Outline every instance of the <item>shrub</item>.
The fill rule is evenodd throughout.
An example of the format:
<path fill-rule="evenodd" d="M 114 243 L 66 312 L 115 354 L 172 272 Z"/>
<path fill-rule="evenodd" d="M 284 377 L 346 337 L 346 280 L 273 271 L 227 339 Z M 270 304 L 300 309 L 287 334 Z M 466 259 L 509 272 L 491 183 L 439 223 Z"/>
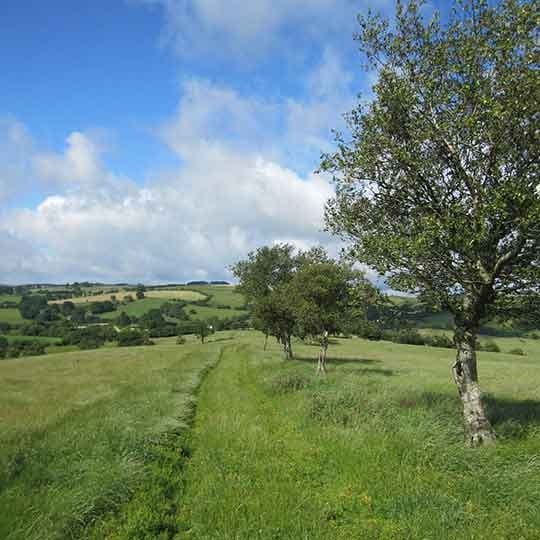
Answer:
<path fill-rule="evenodd" d="M 185 344 L 186 342 L 186 341 L 185 337 L 181 336 L 178 336 L 176 340 L 176 344 L 181 345 Z"/>
<path fill-rule="evenodd" d="M 5 355 L 8 349 L 9 344 L 8 343 L 7 339 L 1 336 L 0 337 L 0 358 L 3 358 Z"/>
<path fill-rule="evenodd" d="M 36 340 L 16 340 L 9 344 L 6 356 L 14 358 L 22 356 L 33 356 L 42 355 L 46 354 L 45 350 L 46 346 L 44 343 Z"/>
<path fill-rule="evenodd" d="M 430 346 L 435 347 L 445 348 L 452 349 L 456 347 L 452 339 L 445 335 L 435 335 L 424 338 L 426 339 L 426 344 Z"/>
<path fill-rule="evenodd" d="M 492 352 L 496 353 L 500 352 L 500 348 L 495 341 L 489 340 L 490 341 L 486 341 L 483 345 L 482 343 L 478 349 L 479 350 L 480 350 L 488 352 Z"/>
<path fill-rule="evenodd" d="M 514 348 L 509 351 L 509 354 L 517 355 L 521 356 L 525 356 L 526 355 L 523 349 L 519 348 Z"/>
<path fill-rule="evenodd" d="M 145 333 L 144 335 L 140 330 L 136 329 L 125 329 L 120 332 L 117 337 L 118 342 L 118 346 L 131 346 L 152 345 L 154 344 Z"/>

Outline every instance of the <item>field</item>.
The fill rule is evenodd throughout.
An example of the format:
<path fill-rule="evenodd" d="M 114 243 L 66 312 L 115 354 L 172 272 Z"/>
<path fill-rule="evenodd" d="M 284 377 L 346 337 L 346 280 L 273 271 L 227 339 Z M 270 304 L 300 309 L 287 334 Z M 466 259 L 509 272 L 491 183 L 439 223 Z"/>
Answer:
<path fill-rule="evenodd" d="M 21 298 L 20 296 L 14 295 L 4 295 L 0 294 L 0 303 L 7 302 L 13 302 L 17 303 L 20 302 Z"/>
<path fill-rule="evenodd" d="M 181 431 L 192 409 L 191 397 L 204 370 L 218 360 L 220 347 L 219 342 L 202 350 L 197 346 L 160 345 L 153 348 L 106 349 L 0 362 L 0 427 L 0 508 L 10 510 L 0 512 L 0 539 L 40 539 L 79 538 L 96 517 L 117 508 L 141 488 L 144 481 L 152 478 L 152 454 L 164 452 L 166 434 Z M 161 508 L 166 503 L 160 492 L 151 502 Z"/>
<path fill-rule="evenodd" d="M 174 299 L 183 300 L 189 302 L 204 300 L 206 296 L 197 291 L 191 290 L 164 289 L 162 290 L 149 290 L 145 292 L 145 297 L 165 300 Z M 50 303 L 62 303 L 66 301 L 70 301 L 77 304 L 93 302 L 98 302 L 110 300 L 112 295 L 114 295 L 118 301 L 122 301 L 128 296 L 135 298 L 136 292 L 121 290 L 115 293 L 106 293 L 79 297 L 75 297 L 67 299 L 51 301 Z"/>
<path fill-rule="evenodd" d="M 113 320 L 119 316 L 121 312 L 125 312 L 127 315 L 132 316 L 140 317 L 152 309 L 159 309 L 165 300 L 157 298 L 145 298 L 140 300 L 136 300 L 125 305 L 119 306 L 117 310 L 101 314 L 100 317 L 105 320 Z"/>
<path fill-rule="evenodd" d="M 0 537 L 11 539 L 65 538 L 120 539 L 346 539 L 539 539 L 540 517 L 536 509 L 540 493 L 540 363 L 540 341 L 524 340 L 525 357 L 483 352 L 479 354 L 480 376 L 499 439 L 496 447 L 471 450 L 463 445 L 460 405 L 449 373 L 454 351 L 351 339 L 332 340 L 328 376 L 318 378 L 313 371 L 317 348 L 294 342 L 297 359 L 284 363 L 274 339 L 263 352 L 263 337 L 256 332 L 216 333 L 207 344 L 174 345 L 174 339 L 160 339 L 154 348 L 110 349 L 0 362 L 0 400 L 1 450 L 0 507 L 13 509 L 0 516 Z M 217 363 L 200 388 L 193 430 L 183 423 L 193 410 L 192 396 L 203 370 Z M 516 343 L 496 338 L 505 350 Z"/>
<path fill-rule="evenodd" d="M 196 319 L 206 319 L 210 318 L 215 317 L 219 319 L 225 319 L 234 317 L 242 315 L 247 312 L 241 310 L 235 309 L 221 309 L 214 307 L 210 306 L 212 305 L 207 306 L 189 305 L 184 308 L 184 310 L 191 318 Z"/>
<path fill-rule="evenodd" d="M 235 286 L 219 285 L 202 285 L 198 286 L 189 286 L 192 290 L 197 291 L 207 296 L 211 296 L 209 303 L 210 306 L 214 305 L 228 305 L 234 308 L 240 308 L 245 304 L 245 300 L 243 296 L 237 292 Z"/>
<path fill-rule="evenodd" d="M 7 322 L 11 324 L 15 324 L 24 322 L 24 320 L 20 314 L 19 310 L 16 308 L 0 308 L 0 322 Z"/>

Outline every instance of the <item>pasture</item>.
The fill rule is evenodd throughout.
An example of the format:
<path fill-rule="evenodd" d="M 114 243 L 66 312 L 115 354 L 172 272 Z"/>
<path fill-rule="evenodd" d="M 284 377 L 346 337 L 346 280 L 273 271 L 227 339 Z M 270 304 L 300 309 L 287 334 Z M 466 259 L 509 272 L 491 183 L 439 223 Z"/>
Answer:
<path fill-rule="evenodd" d="M 188 344 L 181 348 L 173 344 L 129 349 L 116 348 L 0 361 L 0 508 L 10 510 L 0 512 L 0 539 L 43 539 L 80 538 L 96 519 L 117 509 L 152 479 L 153 454 L 162 452 L 168 434 L 179 433 L 185 428 L 192 406 L 192 395 L 204 370 L 217 361 L 221 346 L 217 343 L 204 348 Z M 150 503 L 160 508 L 167 502 L 161 490 Z M 172 487 L 177 480 L 170 478 Z"/>
<path fill-rule="evenodd" d="M 174 338 L 159 339 L 154 347 L 108 349 L 0 362 L 1 481 L 0 505 L 14 510 L 0 516 L 0 537 L 12 539 L 64 538 L 121 539 L 135 538 L 260 539 L 480 539 L 523 538 L 529 540 L 540 538 L 540 517 L 536 509 L 540 491 L 540 388 L 539 341 L 519 341 L 527 356 L 479 352 L 480 377 L 499 440 L 495 447 L 472 450 L 463 445 L 461 409 L 450 374 L 453 350 L 350 339 L 333 339 L 329 351 L 329 374 L 318 378 L 313 369 L 318 348 L 293 342 L 296 359 L 283 362 L 279 345 L 271 338 L 267 351 L 262 351 L 263 336 L 256 332 L 217 333 L 205 344 L 176 345 Z M 185 420 L 194 411 L 193 393 L 207 367 L 214 366 L 200 388 L 193 430 Z"/>
<path fill-rule="evenodd" d="M 18 308 L 0 308 L 0 322 L 6 322 L 12 324 L 16 324 L 24 322 L 24 320 L 19 312 Z"/>
<path fill-rule="evenodd" d="M 151 289 L 145 292 L 145 297 L 154 299 L 171 300 L 182 300 L 189 302 L 203 300 L 207 297 L 199 292 L 191 290 L 165 289 Z M 100 294 L 77 297 L 67 299 L 50 301 L 50 303 L 56 303 L 60 304 L 66 301 L 70 301 L 76 304 L 81 304 L 95 302 L 99 302 L 111 300 L 111 296 L 115 296 L 116 300 L 122 301 L 129 296 L 135 298 L 137 294 L 133 291 L 120 290 L 120 291 L 113 293 L 108 292 Z"/>
<path fill-rule="evenodd" d="M 233 308 L 239 308 L 245 305 L 245 298 L 241 294 L 237 292 L 236 287 L 228 285 L 201 285 L 193 286 L 189 285 L 190 289 L 211 297 L 208 303 L 209 306 L 223 305 L 227 305 Z"/>
<path fill-rule="evenodd" d="M 0 294 L 0 303 L 7 302 L 13 302 L 17 303 L 21 301 L 21 296 L 16 295 L 12 295 Z"/>

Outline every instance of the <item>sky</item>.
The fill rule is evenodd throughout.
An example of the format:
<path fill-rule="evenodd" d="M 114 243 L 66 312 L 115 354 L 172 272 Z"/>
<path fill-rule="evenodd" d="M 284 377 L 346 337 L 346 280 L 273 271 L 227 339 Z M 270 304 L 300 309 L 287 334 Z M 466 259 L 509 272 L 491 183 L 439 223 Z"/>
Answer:
<path fill-rule="evenodd" d="M 352 35 L 356 29 L 356 15 L 369 9 L 390 13 L 393 5 L 388 0 L 51 0 L 3 0 L 0 19 L 0 283 L 97 281 L 106 282 L 181 282 L 194 279 L 232 279 L 228 266 L 262 245 L 288 241 L 299 248 L 322 244 L 336 254 L 339 242 L 324 232 L 323 207 L 333 191 L 329 177 L 315 173 L 321 153 L 333 149 L 332 129 L 344 129 L 342 114 L 351 109 L 360 93 L 368 99 L 377 74 L 364 72 Z"/>

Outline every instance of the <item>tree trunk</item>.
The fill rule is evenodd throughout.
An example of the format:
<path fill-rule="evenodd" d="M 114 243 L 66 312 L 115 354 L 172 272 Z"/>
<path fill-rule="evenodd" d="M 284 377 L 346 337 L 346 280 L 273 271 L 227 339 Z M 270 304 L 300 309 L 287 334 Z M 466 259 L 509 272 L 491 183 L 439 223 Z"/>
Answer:
<path fill-rule="evenodd" d="M 265 334 L 265 337 L 263 349 L 265 351 L 267 350 L 268 334 Z"/>
<path fill-rule="evenodd" d="M 291 339 L 290 335 L 285 334 L 281 337 L 281 341 L 283 348 L 283 354 L 285 359 L 287 360 L 292 359 L 293 355 L 292 354 Z"/>
<path fill-rule="evenodd" d="M 476 331 L 468 328 L 456 328 L 455 335 L 455 340 L 457 351 L 456 361 L 452 368 L 454 379 L 463 404 L 465 435 L 467 440 L 471 446 L 493 443 L 495 439 L 495 434 L 486 414 L 482 400 L 482 394 L 478 382 L 476 351 Z"/>
<path fill-rule="evenodd" d="M 328 344 L 328 333 L 326 330 L 323 334 L 321 341 L 321 349 L 319 353 L 318 363 L 317 368 L 317 374 L 326 374 L 326 364 Z"/>

